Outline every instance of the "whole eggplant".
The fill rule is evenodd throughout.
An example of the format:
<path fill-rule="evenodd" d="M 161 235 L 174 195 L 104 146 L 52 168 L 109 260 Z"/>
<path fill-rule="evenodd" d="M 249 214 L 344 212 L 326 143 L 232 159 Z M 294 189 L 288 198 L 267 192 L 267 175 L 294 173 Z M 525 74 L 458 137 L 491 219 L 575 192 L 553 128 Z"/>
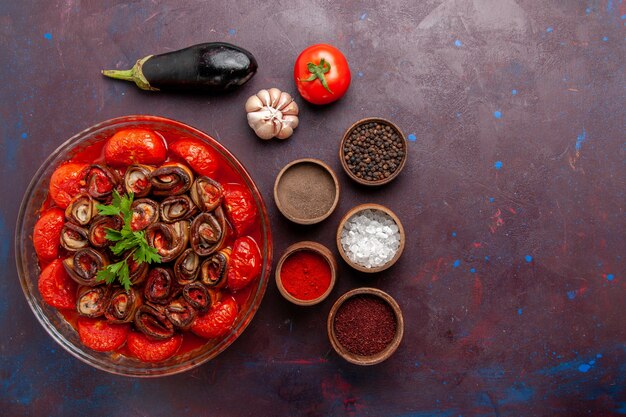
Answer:
<path fill-rule="evenodd" d="M 244 49 L 228 43 L 216 42 L 212 43 L 203 43 L 179 50 L 158 55 L 150 55 L 138 60 L 130 70 L 103 70 L 102 74 L 108 77 L 135 82 L 138 87 L 145 90 L 158 91 L 181 91 L 222 92 L 231 90 L 245 83 L 254 76 L 258 67 L 256 60 L 252 54 Z"/>

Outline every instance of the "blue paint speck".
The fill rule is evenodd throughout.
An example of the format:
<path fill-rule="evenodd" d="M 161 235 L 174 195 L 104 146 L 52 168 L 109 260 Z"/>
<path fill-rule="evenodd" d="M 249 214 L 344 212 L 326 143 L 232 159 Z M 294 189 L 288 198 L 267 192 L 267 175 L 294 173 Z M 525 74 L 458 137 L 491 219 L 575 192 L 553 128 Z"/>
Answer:
<path fill-rule="evenodd" d="M 572 300 L 575 299 L 576 295 L 576 291 L 572 290 L 573 291 L 568 291 L 567 294 L 568 299 Z"/>
<path fill-rule="evenodd" d="M 548 27 L 546 30 L 547 33 L 549 33 L 553 32 L 553 28 L 552 27 Z"/>
<path fill-rule="evenodd" d="M 580 151 L 581 148 L 583 143 L 586 139 L 586 132 L 584 128 L 583 127 L 582 133 L 577 136 L 577 138 L 575 146 L 576 151 Z"/>
<path fill-rule="evenodd" d="M 609 12 L 611 11 L 613 7 L 613 3 L 612 0 L 608 0 L 606 8 L 606 11 Z"/>
<path fill-rule="evenodd" d="M 533 258 L 531 255 L 526 255 L 525 258 L 524 258 L 527 263 L 528 263 L 532 262 Z"/>
<path fill-rule="evenodd" d="M 456 237 L 457 235 L 457 233 L 456 232 L 452 232 L 451 235 L 452 237 Z"/>
<path fill-rule="evenodd" d="M 596 361 L 595 360 L 591 360 L 590 362 L 589 360 L 589 365 L 594 365 Z"/>
<path fill-rule="evenodd" d="M 414 365 L 416 368 L 420 366 L 420 363 L 419 362 L 415 362 Z"/>
<path fill-rule="evenodd" d="M 625 14 L 621 16 L 622 21 L 623 20 L 626 19 L 626 14 Z"/>
<path fill-rule="evenodd" d="M 459 267 L 461 262 L 459 259 L 458 259 L 454 261 L 453 266 L 455 268 Z"/>
<path fill-rule="evenodd" d="M 489 261 L 490 260 L 489 256 L 486 256 L 484 257 L 485 261 Z"/>
<path fill-rule="evenodd" d="M 458 38 L 456 41 L 455 39 L 454 45 L 457 47 L 461 47 L 463 45 L 461 41 Z"/>
<path fill-rule="evenodd" d="M 517 95 L 518 91 L 515 89 L 514 88 L 511 92 L 512 95 Z"/>
<path fill-rule="evenodd" d="M 584 373 L 588 372 L 591 368 L 591 366 L 587 364 L 581 364 L 578 368 L 579 371 Z"/>
<path fill-rule="evenodd" d="M 360 19 L 361 21 L 366 19 L 368 15 L 367 12 L 362 13 L 359 17 L 359 21 Z"/>
<path fill-rule="evenodd" d="M 489 202 L 492 203 L 495 201 L 494 197 L 489 197 Z"/>
<path fill-rule="evenodd" d="M 522 315 L 523 311 L 523 310 L 522 308 L 518 308 L 518 315 Z"/>
<path fill-rule="evenodd" d="M 502 161 L 497 161 L 494 163 L 494 167 L 496 170 L 500 170 L 503 166 L 503 165 Z"/>
<path fill-rule="evenodd" d="M 601 39 L 605 42 L 609 41 L 608 40 L 608 37 L 606 36 L 605 36 Z"/>
<path fill-rule="evenodd" d="M 596 358 L 602 358 L 603 356 L 603 355 L 599 353 L 599 354 L 596 355 Z"/>
<path fill-rule="evenodd" d="M 589 15 L 591 12 L 591 8 L 586 8 L 585 11 L 586 15 Z"/>
<path fill-rule="evenodd" d="M 43 35 L 45 39 L 50 40 L 53 38 L 52 34 L 48 32 L 49 33 L 46 33 Z"/>
<path fill-rule="evenodd" d="M 230 29 L 228 29 L 228 34 L 231 35 L 231 36 L 236 34 L 236 29 L 232 28 Z"/>
<path fill-rule="evenodd" d="M 505 396 L 500 402 L 505 405 L 516 403 L 527 403 L 532 401 L 535 391 L 529 386 L 521 382 L 517 382 L 505 391 Z"/>
<path fill-rule="evenodd" d="M 496 119 L 500 119 L 502 116 L 502 112 L 498 110 L 495 110 L 493 114 Z"/>
<path fill-rule="evenodd" d="M 364 75 L 365 74 L 361 71 L 358 71 L 357 76 L 359 77 L 363 77 Z"/>
<path fill-rule="evenodd" d="M 462 114 L 459 112 L 458 112 L 454 115 L 458 118 L 460 118 Z"/>
<path fill-rule="evenodd" d="M 610 281 L 612 281 L 614 279 L 614 275 L 612 274 L 608 274 L 607 276 L 607 280 Z"/>
<path fill-rule="evenodd" d="M 413 142 L 416 141 L 416 135 L 414 133 L 410 133 L 407 138 L 408 140 Z"/>
<path fill-rule="evenodd" d="M 23 139 L 27 139 L 28 135 L 26 132 L 24 132 L 21 134 L 21 138 Z"/>
<path fill-rule="evenodd" d="M 470 271 L 470 273 L 475 273 L 476 271 L 476 269 L 475 268 L 471 268 Z"/>

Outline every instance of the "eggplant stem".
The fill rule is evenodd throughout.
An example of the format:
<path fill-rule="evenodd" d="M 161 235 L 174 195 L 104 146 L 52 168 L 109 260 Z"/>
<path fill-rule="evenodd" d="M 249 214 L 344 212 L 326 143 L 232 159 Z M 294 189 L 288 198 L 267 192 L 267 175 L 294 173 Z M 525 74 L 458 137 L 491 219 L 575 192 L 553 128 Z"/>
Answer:
<path fill-rule="evenodd" d="M 130 69 L 126 70 L 102 70 L 101 72 L 103 75 L 111 78 L 134 82 L 138 87 L 144 90 L 157 91 L 160 89 L 151 86 L 149 82 L 145 77 L 142 70 L 142 67 L 145 62 L 152 57 L 152 54 L 137 61 L 134 66 Z"/>
<path fill-rule="evenodd" d="M 135 74 L 133 69 L 128 69 L 130 70 L 101 70 L 102 74 L 106 76 L 111 78 L 129 81 L 135 81 Z"/>

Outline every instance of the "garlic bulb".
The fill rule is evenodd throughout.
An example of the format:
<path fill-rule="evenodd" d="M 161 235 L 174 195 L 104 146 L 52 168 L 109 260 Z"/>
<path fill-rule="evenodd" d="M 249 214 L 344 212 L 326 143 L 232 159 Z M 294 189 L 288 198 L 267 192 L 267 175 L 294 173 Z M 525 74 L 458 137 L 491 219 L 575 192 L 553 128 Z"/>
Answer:
<path fill-rule="evenodd" d="M 261 139 L 268 140 L 274 137 L 282 140 L 288 138 L 293 134 L 293 130 L 298 126 L 298 107 L 291 95 L 276 88 L 271 88 L 268 90 L 263 89 L 249 98 L 245 105 L 249 125 Z"/>

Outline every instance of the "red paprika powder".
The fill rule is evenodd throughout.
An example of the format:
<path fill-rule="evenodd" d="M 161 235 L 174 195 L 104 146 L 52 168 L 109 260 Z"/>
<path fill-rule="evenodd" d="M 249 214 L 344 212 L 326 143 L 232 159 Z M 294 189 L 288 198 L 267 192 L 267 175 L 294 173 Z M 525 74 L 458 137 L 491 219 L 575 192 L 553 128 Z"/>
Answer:
<path fill-rule="evenodd" d="M 326 259 L 321 254 L 303 249 L 292 254 L 283 262 L 280 273 L 280 277 L 283 287 L 289 294 L 298 299 L 306 301 L 315 299 L 323 295 L 330 285 L 331 279 L 331 269 Z"/>

